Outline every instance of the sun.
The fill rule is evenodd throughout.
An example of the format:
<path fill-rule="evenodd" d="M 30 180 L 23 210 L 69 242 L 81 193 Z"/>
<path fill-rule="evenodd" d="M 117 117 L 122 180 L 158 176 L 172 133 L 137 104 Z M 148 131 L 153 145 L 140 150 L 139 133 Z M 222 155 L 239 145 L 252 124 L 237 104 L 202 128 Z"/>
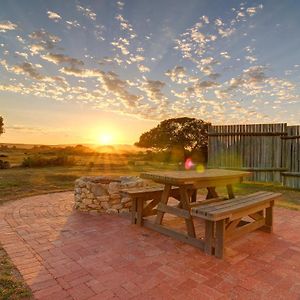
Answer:
<path fill-rule="evenodd" d="M 99 143 L 102 145 L 108 145 L 112 144 L 113 140 L 113 138 L 112 134 L 108 133 L 102 133 L 99 137 Z"/>

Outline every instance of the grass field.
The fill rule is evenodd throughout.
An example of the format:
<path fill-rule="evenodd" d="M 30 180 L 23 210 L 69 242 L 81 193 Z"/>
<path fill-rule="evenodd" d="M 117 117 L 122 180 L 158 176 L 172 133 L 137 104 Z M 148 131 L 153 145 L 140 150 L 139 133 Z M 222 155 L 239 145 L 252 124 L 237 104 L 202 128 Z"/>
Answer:
<path fill-rule="evenodd" d="M 73 190 L 75 180 L 81 176 L 118 175 L 134 175 L 138 176 L 140 172 L 161 169 L 178 169 L 176 164 L 165 163 L 144 160 L 148 158 L 141 152 L 128 151 L 105 153 L 101 153 L 83 146 L 78 146 L 61 148 L 57 147 L 40 146 L 30 149 L 18 149 L 8 148 L 0 152 L 7 156 L 1 159 L 9 161 L 11 165 L 16 165 L 20 167 L 0 170 L 0 204 L 8 200 L 14 200 L 28 196 L 60 191 Z M 276 204 L 293 209 L 300 209 L 300 191 L 297 191 L 270 184 L 252 183 L 243 183 L 235 187 L 236 194 L 245 194 L 261 190 L 268 190 L 281 192 L 284 196 L 284 200 Z M 24 168 L 20 166 L 24 158 L 33 157 L 37 156 L 47 159 L 62 155 L 66 155 L 74 161 L 74 165 L 70 166 L 52 166 L 32 168 Z M 227 192 L 221 189 L 217 192 L 225 194 Z M 206 191 L 198 191 L 202 194 Z"/>
<path fill-rule="evenodd" d="M 115 176 L 124 175 L 126 176 L 131 175 L 138 176 L 143 171 L 147 171 L 165 168 L 174 168 L 174 166 L 155 164 L 141 166 L 121 164 L 103 164 L 90 167 L 84 165 L 80 165 L 69 167 L 56 167 L 34 168 L 13 168 L 4 170 L 0 170 L 0 203 L 9 200 L 13 200 L 27 196 L 35 195 L 53 192 L 73 190 L 75 180 L 82 176 L 117 175 Z M 275 191 L 283 193 L 284 199 L 276 204 L 288 208 L 300 210 L 300 191 L 288 189 L 270 184 L 254 183 L 246 183 L 235 185 L 235 191 L 237 195 L 250 193 L 262 190 Z M 227 193 L 223 188 L 217 191 L 221 194 Z M 205 193 L 205 191 L 198 191 L 201 193 Z"/>

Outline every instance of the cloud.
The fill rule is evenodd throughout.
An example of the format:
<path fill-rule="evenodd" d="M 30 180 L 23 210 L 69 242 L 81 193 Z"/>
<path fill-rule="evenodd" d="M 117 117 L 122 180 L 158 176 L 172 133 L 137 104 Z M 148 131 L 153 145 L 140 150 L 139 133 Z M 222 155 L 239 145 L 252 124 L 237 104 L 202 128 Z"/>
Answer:
<path fill-rule="evenodd" d="M 249 56 L 245 56 L 245 59 L 251 63 L 253 63 L 257 61 L 257 58 L 253 56 L 247 55 Z"/>
<path fill-rule="evenodd" d="M 123 10 L 125 4 L 123 3 L 125 2 L 117 1 L 117 3 L 116 3 L 119 10 Z"/>
<path fill-rule="evenodd" d="M 35 79 L 40 80 L 44 79 L 44 76 L 39 73 L 34 67 L 31 63 L 27 62 L 21 64 L 20 65 L 16 65 L 11 68 L 11 71 L 15 73 L 16 74 L 22 74 L 27 75 Z"/>
<path fill-rule="evenodd" d="M 18 25 L 13 23 L 9 21 L 4 21 L 0 22 L 0 32 L 4 32 L 8 31 L 15 30 L 18 28 Z"/>
<path fill-rule="evenodd" d="M 29 49 L 32 55 L 38 54 L 39 53 L 45 50 L 45 47 L 43 45 L 39 44 L 31 44 L 33 45 L 29 45 Z"/>
<path fill-rule="evenodd" d="M 215 87 L 221 85 L 217 82 L 211 81 L 200 81 L 202 82 L 198 83 L 197 84 L 198 87 L 206 89 L 206 88 L 210 88 Z"/>
<path fill-rule="evenodd" d="M 43 29 L 40 30 L 36 31 L 35 31 L 30 34 L 29 33 L 29 38 L 35 41 L 36 42 L 28 46 L 32 54 L 36 54 L 45 50 L 51 50 L 56 47 L 56 44 L 62 40 L 57 36 L 47 32 Z"/>
<path fill-rule="evenodd" d="M 252 16 L 256 14 L 258 10 L 259 10 L 263 9 L 263 5 L 261 4 L 255 7 L 250 7 L 246 9 L 246 12 L 250 15 L 248 16 Z"/>
<path fill-rule="evenodd" d="M 162 90 L 165 86 L 165 83 L 161 81 L 157 80 L 152 80 L 146 79 L 139 88 L 144 92 L 145 92 L 148 98 L 152 100 L 156 103 L 161 103 L 161 100 L 166 99 L 166 98 L 162 92 Z"/>
<path fill-rule="evenodd" d="M 127 89 L 129 88 L 128 84 L 125 80 L 121 80 L 117 74 L 113 72 L 109 71 L 110 72 L 104 72 L 100 70 L 94 69 L 80 69 L 73 67 L 65 67 L 59 70 L 59 71 L 65 74 L 83 78 L 96 78 L 101 84 L 101 88 L 105 94 L 112 94 L 117 98 L 113 101 L 117 101 L 119 99 L 124 107 L 129 108 L 135 107 L 141 98 L 141 96 L 130 93 Z"/>
<path fill-rule="evenodd" d="M 16 51 L 15 54 L 24 58 L 27 60 L 28 58 L 28 54 L 23 52 Z"/>
<path fill-rule="evenodd" d="M 225 28 L 227 29 L 222 28 L 218 28 L 218 32 L 221 37 L 224 38 L 231 36 L 236 30 L 235 28 Z"/>
<path fill-rule="evenodd" d="M 76 67 L 71 67 L 64 67 L 58 70 L 61 72 L 67 75 L 76 76 L 74 77 L 89 78 L 98 77 L 102 76 L 103 72 L 99 70 L 95 69 L 80 69 Z"/>
<path fill-rule="evenodd" d="M 150 72 L 150 68 L 142 64 L 138 64 L 137 66 L 138 70 L 142 73 Z"/>
<path fill-rule="evenodd" d="M 81 12 L 83 15 L 93 21 L 95 21 L 97 16 L 95 12 L 93 12 L 90 8 L 86 8 L 80 5 L 76 5 L 76 7 L 77 11 Z"/>
<path fill-rule="evenodd" d="M 116 15 L 115 19 L 119 21 L 120 23 L 120 25 L 121 29 L 132 33 L 134 32 L 132 25 L 120 14 L 119 14 L 117 15 Z M 136 34 L 135 34 L 131 36 L 133 37 L 132 38 L 136 37 Z"/>
<path fill-rule="evenodd" d="M 58 13 L 50 11 L 48 11 L 47 14 L 49 19 L 53 20 L 54 22 L 58 22 L 59 19 L 63 19 L 62 18 Z"/>
<path fill-rule="evenodd" d="M 73 67 L 79 66 L 83 66 L 84 65 L 83 61 L 71 57 L 66 55 L 60 54 L 49 53 L 45 55 L 40 56 L 42 57 L 41 58 L 48 61 L 53 63 L 57 65 L 65 63 L 68 64 Z"/>
<path fill-rule="evenodd" d="M 172 69 L 170 69 L 165 72 L 165 75 L 169 77 L 173 83 L 174 82 L 175 82 L 179 84 L 187 83 L 188 82 L 187 77 L 186 69 L 184 67 L 180 66 L 176 66 Z"/>
<path fill-rule="evenodd" d="M 106 56 L 102 58 L 88 52 L 88 45 L 83 45 L 82 57 L 75 58 L 65 54 L 58 54 L 60 38 L 41 29 L 29 34 L 29 41 L 17 36 L 18 48 L 10 50 L 6 44 L 1 45 L 8 61 L 22 57 L 28 61 L 10 66 L 5 60 L 0 61 L 0 65 L 13 74 L 7 76 L 9 84 L 0 84 L 0 90 L 49 98 L 59 101 L 69 101 L 73 103 L 82 103 L 100 109 L 110 110 L 147 118 L 159 120 L 169 117 L 179 116 L 187 112 L 192 116 L 209 119 L 215 122 L 222 122 L 251 119 L 252 121 L 261 119 L 268 120 L 267 116 L 258 112 L 263 104 L 278 112 L 283 111 L 283 106 L 287 104 L 299 103 L 298 85 L 290 81 L 266 75 L 273 69 L 258 64 L 253 39 L 250 47 L 243 35 L 248 27 L 243 23 L 259 11 L 260 6 L 247 7 L 243 4 L 232 12 L 232 17 L 210 19 L 206 16 L 201 16 L 192 26 L 176 37 L 174 32 L 167 24 L 162 24 L 163 40 L 157 40 L 153 33 L 146 32 L 138 39 L 134 28 L 123 15 L 124 1 L 116 1 L 117 13 L 114 21 L 119 27 L 118 31 L 112 23 L 108 33 L 114 28 L 113 35 L 107 34 L 109 42 L 104 45 Z M 94 23 L 89 26 L 90 38 L 103 42 L 106 27 L 95 22 L 98 18 L 91 8 L 77 5 L 77 20 L 72 19 L 63 22 L 69 28 L 79 28 L 87 32 L 86 17 Z M 175 49 L 180 51 L 176 63 L 165 68 L 166 81 L 146 79 L 145 73 L 152 71 L 156 72 L 153 76 L 161 77 L 159 63 L 165 56 L 170 54 L 169 62 L 173 60 L 173 53 L 168 52 L 172 41 L 175 41 Z M 229 39 L 234 34 L 237 39 L 242 37 L 239 51 L 230 51 Z M 57 12 L 47 11 L 48 17 L 55 22 L 62 19 Z M 47 62 L 53 63 L 48 73 L 43 74 L 43 65 L 50 67 Z M 99 68 L 87 67 L 99 62 Z M 30 57 L 27 53 L 39 56 Z M 287 66 L 290 71 L 293 66 Z"/>
<path fill-rule="evenodd" d="M 66 20 L 67 27 L 68 29 L 75 28 L 79 28 L 81 27 L 80 23 L 76 20 L 68 20 L 67 22 Z"/>
<path fill-rule="evenodd" d="M 120 37 L 117 41 L 114 41 L 110 43 L 118 49 L 120 49 L 122 54 L 124 55 L 128 55 L 130 52 L 128 48 L 128 47 L 130 44 L 129 40 L 125 38 Z"/>
<path fill-rule="evenodd" d="M 230 59 L 231 57 L 227 51 L 223 51 L 225 52 L 221 52 L 220 55 L 226 59 Z"/>
<path fill-rule="evenodd" d="M 103 34 L 106 29 L 107 28 L 103 25 L 97 24 L 95 26 L 94 34 L 97 40 L 104 41 L 105 39 L 103 35 Z"/>
<path fill-rule="evenodd" d="M 57 43 L 62 40 L 57 36 L 54 35 L 47 32 L 43 29 L 37 31 L 35 31 L 30 34 L 29 35 L 30 38 L 34 40 L 39 40 L 47 42 L 49 41 L 53 43 Z"/>
<path fill-rule="evenodd" d="M 267 70 L 267 67 L 262 65 L 257 65 L 244 70 L 243 73 L 243 74 L 253 82 L 260 82 L 266 79 L 265 71 Z"/>
<path fill-rule="evenodd" d="M 67 80 L 62 76 L 55 76 L 51 77 L 52 80 L 50 81 L 56 82 L 58 84 L 65 86 L 69 86 L 69 84 Z"/>
<path fill-rule="evenodd" d="M 214 23 L 216 26 L 223 26 L 224 25 L 223 21 L 219 18 L 217 18 Z"/>
<path fill-rule="evenodd" d="M 25 44 L 25 41 L 21 36 L 17 35 L 16 38 L 20 43 Z"/>
<path fill-rule="evenodd" d="M 209 18 L 207 16 L 203 15 L 201 18 L 204 22 L 205 24 L 209 24 Z"/>
<path fill-rule="evenodd" d="M 41 132 L 42 129 L 37 127 L 30 127 L 25 125 L 21 125 L 20 123 L 20 125 L 16 124 L 17 125 L 6 126 L 5 128 L 9 130 L 19 131 L 30 132 Z"/>

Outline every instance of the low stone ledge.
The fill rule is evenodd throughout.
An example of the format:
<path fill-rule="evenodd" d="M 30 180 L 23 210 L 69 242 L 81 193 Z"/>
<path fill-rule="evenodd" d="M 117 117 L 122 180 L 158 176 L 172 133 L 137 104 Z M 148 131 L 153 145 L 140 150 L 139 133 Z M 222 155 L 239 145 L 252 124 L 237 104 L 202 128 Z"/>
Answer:
<path fill-rule="evenodd" d="M 146 180 L 133 176 L 122 176 L 118 177 L 100 176 L 87 176 L 79 178 L 75 182 L 75 188 L 74 192 L 75 204 L 75 208 L 80 211 L 98 213 L 120 214 L 129 213 L 131 206 L 131 200 L 126 193 L 122 192 L 122 189 L 128 189 L 140 187 L 145 187 L 149 185 Z"/>

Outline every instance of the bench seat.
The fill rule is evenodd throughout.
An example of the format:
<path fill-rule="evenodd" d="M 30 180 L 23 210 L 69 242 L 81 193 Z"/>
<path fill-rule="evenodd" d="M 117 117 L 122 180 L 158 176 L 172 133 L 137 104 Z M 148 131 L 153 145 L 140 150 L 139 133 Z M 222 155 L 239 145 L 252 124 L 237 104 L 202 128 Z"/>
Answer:
<path fill-rule="evenodd" d="M 274 201 L 279 199 L 282 195 L 278 193 L 261 191 L 256 193 L 227 200 L 195 206 L 191 208 L 191 215 L 205 220 L 205 252 L 208 254 L 215 254 L 217 257 L 222 258 L 224 254 L 224 248 L 225 242 L 249 232 L 260 228 L 268 232 L 272 232 L 273 220 L 273 209 Z M 241 220 L 246 217 L 249 221 Z"/>

